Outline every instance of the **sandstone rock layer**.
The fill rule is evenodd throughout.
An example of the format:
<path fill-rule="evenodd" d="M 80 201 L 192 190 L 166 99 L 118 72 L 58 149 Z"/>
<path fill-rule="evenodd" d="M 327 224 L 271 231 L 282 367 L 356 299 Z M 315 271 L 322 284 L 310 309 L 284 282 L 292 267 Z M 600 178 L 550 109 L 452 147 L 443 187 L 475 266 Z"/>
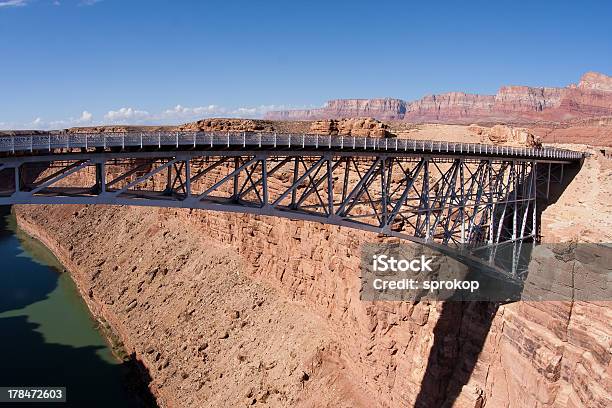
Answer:
<path fill-rule="evenodd" d="M 455 123 L 459 124 L 482 123 L 503 123 L 524 124 L 542 121 L 557 122 L 606 116 L 612 116 L 612 77 L 598 73 L 590 72 L 585 74 L 577 85 L 573 84 L 563 88 L 516 86 L 502 86 L 495 95 L 480 95 L 457 92 L 426 96 L 416 101 L 405 101 L 398 99 L 339 99 L 330 101 L 323 107 L 318 109 L 268 112 L 265 118 L 279 120 L 300 120 L 333 119 L 370 116 L 380 120 L 400 120 L 419 123 Z"/>

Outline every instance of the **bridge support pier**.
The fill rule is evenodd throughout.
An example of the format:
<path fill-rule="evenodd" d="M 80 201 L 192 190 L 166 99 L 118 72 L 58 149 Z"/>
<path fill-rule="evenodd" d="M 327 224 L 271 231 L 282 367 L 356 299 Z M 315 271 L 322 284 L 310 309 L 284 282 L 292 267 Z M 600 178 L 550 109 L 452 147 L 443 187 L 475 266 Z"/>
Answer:
<path fill-rule="evenodd" d="M 17 164 L 14 168 L 14 178 L 15 192 L 18 193 L 21 189 L 21 181 L 20 166 L 18 165 Z"/>
<path fill-rule="evenodd" d="M 96 174 L 96 178 L 95 193 L 102 194 L 106 193 L 106 169 L 105 162 L 102 161 L 95 164 Z"/>

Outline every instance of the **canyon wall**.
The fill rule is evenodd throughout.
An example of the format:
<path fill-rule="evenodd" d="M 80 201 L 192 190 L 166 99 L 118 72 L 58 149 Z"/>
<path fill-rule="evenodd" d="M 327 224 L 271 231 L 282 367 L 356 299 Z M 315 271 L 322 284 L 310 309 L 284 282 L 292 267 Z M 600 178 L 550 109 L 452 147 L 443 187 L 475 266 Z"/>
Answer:
<path fill-rule="evenodd" d="M 500 306 L 488 303 L 422 302 L 365 302 L 360 300 L 360 244 L 385 240 L 373 234 L 331 226 L 259 216 L 227 214 L 202 211 L 100 206 L 17 206 L 19 225 L 48 245 L 71 272 L 92 312 L 103 317 L 152 375 L 151 388 L 163 407 L 217 406 L 388 407 L 406 406 L 503 407 L 606 407 L 611 399 L 610 362 L 612 310 L 608 302 L 519 302 Z M 601 198 L 609 192 L 610 160 L 594 153 L 562 197 L 543 214 L 543 236 L 555 240 L 609 240 L 603 220 L 610 220 L 610 209 Z M 570 276 L 581 260 L 565 259 L 556 268 Z M 595 179 L 608 183 L 587 195 L 581 190 Z"/>
<path fill-rule="evenodd" d="M 427 96 L 415 101 L 405 101 L 398 99 L 340 99 L 329 101 L 324 107 L 317 109 L 285 111 L 271 111 L 266 114 L 266 119 L 288 120 L 337 119 L 351 117 L 371 117 L 381 120 L 400 120 L 418 123 L 442 123 L 461 124 L 501 122 L 505 123 L 522 124 L 538 122 L 560 122 L 575 119 L 583 119 L 606 116 L 612 116 L 612 77 L 599 73 L 589 72 L 582 77 L 578 84 L 562 88 L 517 86 L 504 86 L 494 95 L 479 95 L 456 92 Z"/>
<path fill-rule="evenodd" d="M 382 99 L 340 99 L 328 101 L 323 108 L 304 110 L 273 111 L 266 113 L 265 118 L 275 120 L 304 120 L 333 119 L 371 117 L 381 120 L 396 120 L 403 119 L 406 112 L 406 102 L 398 99 L 386 98 Z"/>

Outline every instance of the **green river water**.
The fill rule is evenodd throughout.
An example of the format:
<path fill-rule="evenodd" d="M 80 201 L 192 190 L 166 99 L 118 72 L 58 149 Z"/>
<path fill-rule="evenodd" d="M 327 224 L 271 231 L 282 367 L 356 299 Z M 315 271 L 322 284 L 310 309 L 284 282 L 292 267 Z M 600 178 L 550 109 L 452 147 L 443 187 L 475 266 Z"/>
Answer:
<path fill-rule="evenodd" d="M 69 275 L 49 250 L 17 227 L 14 216 L 10 214 L 8 209 L 0 207 L 0 386 L 67 386 L 67 403 L 34 403 L 30 406 L 111 407 L 137 407 L 153 405 L 145 402 L 146 398 L 137 397 L 140 387 L 135 387 L 133 364 L 120 361 L 113 354 L 101 334 Z M 22 408 L 27 404 L 20 403 L 15 405 Z"/>

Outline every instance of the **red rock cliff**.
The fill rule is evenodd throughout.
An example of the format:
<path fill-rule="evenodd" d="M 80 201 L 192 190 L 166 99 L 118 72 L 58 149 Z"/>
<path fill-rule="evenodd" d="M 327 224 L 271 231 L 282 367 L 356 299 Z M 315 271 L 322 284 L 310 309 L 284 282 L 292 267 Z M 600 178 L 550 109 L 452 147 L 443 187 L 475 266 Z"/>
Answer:
<path fill-rule="evenodd" d="M 328 119 L 335 119 L 357 117 L 374 117 L 381 120 L 389 120 L 402 119 L 406 112 L 406 102 L 398 99 L 387 98 L 383 99 L 340 99 L 328 101 L 323 108 L 306 110 L 296 110 L 268 112 L 265 117 L 276 120 L 305 120 Z"/>
<path fill-rule="evenodd" d="M 383 120 L 403 120 L 411 122 L 455 123 L 466 124 L 477 122 L 493 122 L 532 123 L 538 121 L 562 121 L 607 116 L 612 116 L 612 77 L 600 73 L 591 72 L 584 74 L 577 86 L 573 84 L 563 88 L 516 86 L 504 86 L 494 95 L 480 95 L 457 92 L 426 96 L 416 101 L 409 102 L 396 99 L 339 99 L 330 101 L 320 109 L 268 112 L 265 118 L 281 120 L 331 119 L 368 116 Z"/>

